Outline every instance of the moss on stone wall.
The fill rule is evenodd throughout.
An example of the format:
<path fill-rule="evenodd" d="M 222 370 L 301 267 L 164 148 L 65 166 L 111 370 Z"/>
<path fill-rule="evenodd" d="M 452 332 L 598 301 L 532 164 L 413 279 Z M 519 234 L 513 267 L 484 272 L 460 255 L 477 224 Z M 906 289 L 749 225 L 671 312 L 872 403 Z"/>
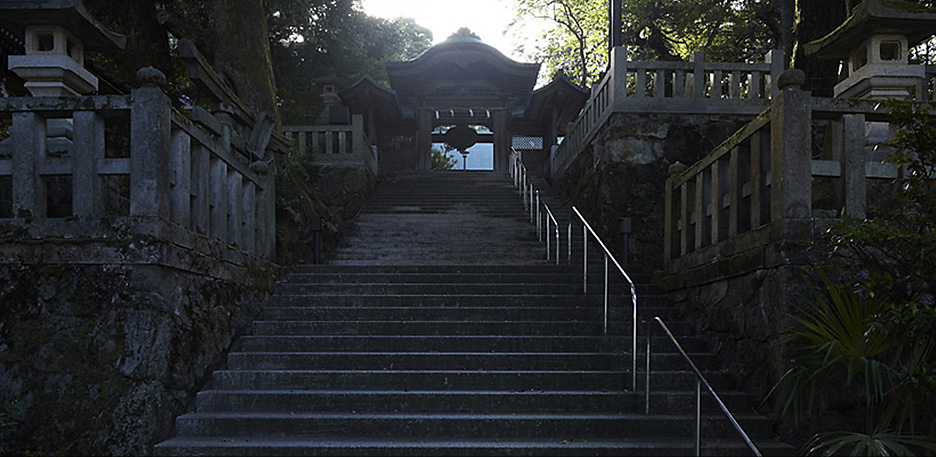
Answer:
<path fill-rule="evenodd" d="M 622 238 L 619 232 L 619 220 L 624 217 L 631 217 L 633 233 L 629 237 L 628 247 L 629 259 L 650 268 L 659 268 L 663 262 L 664 186 L 670 164 L 678 162 L 689 164 L 698 161 L 750 120 L 751 116 L 706 116 L 626 114 L 618 113 L 611 118 L 607 126 L 554 184 L 580 208 L 614 253 L 622 252 Z"/>
<path fill-rule="evenodd" d="M 362 166 L 329 166 L 316 164 L 296 154 L 277 156 L 277 261 L 281 264 L 312 263 L 314 259 L 314 234 L 310 228 L 318 225 L 314 218 L 323 217 L 322 247 L 324 260 L 333 251 L 362 206 L 365 199 L 376 187 L 376 179 Z"/>
<path fill-rule="evenodd" d="M 212 279 L 155 266 L 81 265 L 44 265 L 9 262 L 0 265 L 0 350 L 0 403 L 18 402 L 22 409 L 22 421 L 0 446 L 10 452 L 39 452 L 51 455 L 148 455 L 153 443 L 171 436 L 175 417 L 191 407 L 195 392 L 238 335 L 244 332 L 267 298 L 272 276 L 267 271 L 249 286 L 241 282 Z"/>

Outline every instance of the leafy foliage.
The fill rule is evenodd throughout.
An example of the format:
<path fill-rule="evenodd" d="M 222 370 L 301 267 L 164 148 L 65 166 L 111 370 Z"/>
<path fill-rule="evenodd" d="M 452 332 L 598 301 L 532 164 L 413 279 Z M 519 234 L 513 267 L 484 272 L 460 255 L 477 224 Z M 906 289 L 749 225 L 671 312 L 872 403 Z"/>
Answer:
<path fill-rule="evenodd" d="M 320 91 L 314 86 L 314 79 L 325 76 L 336 75 L 345 83 L 351 83 L 364 74 L 369 74 L 379 82 L 388 84 L 384 63 L 389 61 L 413 59 L 431 45 L 432 33 L 409 18 L 386 19 L 370 17 L 363 13 L 352 0 L 271 0 L 266 2 L 274 72 L 277 78 L 279 110 L 284 124 L 305 124 L 313 122 L 322 106 L 319 97 Z"/>
<path fill-rule="evenodd" d="M 431 169 L 434 171 L 440 171 L 451 170 L 459 162 L 455 158 L 448 156 L 447 153 L 455 149 L 447 144 L 443 144 L 443 149 L 433 147 L 431 150 Z"/>
<path fill-rule="evenodd" d="M 795 330 L 788 335 L 788 349 L 794 365 L 780 383 L 784 414 L 796 422 L 829 411 L 845 412 L 853 422 L 852 429 L 817 435 L 808 447 L 811 454 L 828 455 L 849 451 L 854 455 L 910 455 L 922 452 L 936 453 L 936 418 L 931 411 L 936 410 L 936 319 L 936 177 L 936 118 L 923 106 L 889 100 L 887 104 L 900 131 L 888 145 L 893 151 L 887 160 L 901 166 L 902 174 L 894 183 L 890 206 L 870 210 L 868 219 L 845 219 L 833 225 L 828 232 L 830 255 L 827 264 L 817 267 L 819 272 L 835 272 L 835 279 L 823 273 L 810 307 L 799 311 Z"/>
<path fill-rule="evenodd" d="M 766 52 L 779 45 L 782 33 L 780 22 L 780 1 L 732 0 L 681 1 L 676 0 L 623 0 L 623 36 L 633 58 L 639 60 L 667 60 L 688 59 L 693 51 L 705 51 L 710 61 L 760 61 Z M 548 73 L 552 76 L 561 70 L 586 87 L 598 81 L 608 62 L 608 0 L 515 0 L 516 24 L 528 18 L 545 19 L 555 25 L 544 33 L 536 50 L 522 50 L 546 64 Z"/>

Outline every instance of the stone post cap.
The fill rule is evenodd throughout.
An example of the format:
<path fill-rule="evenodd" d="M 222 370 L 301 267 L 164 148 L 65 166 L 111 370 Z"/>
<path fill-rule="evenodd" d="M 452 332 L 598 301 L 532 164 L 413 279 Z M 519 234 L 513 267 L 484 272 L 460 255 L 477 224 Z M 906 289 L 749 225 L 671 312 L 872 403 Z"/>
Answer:
<path fill-rule="evenodd" d="M 802 70 L 793 68 L 785 71 L 777 78 L 777 86 L 781 91 L 787 89 L 800 89 L 805 84 L 806 76 Z"/>
<path fill-rule="evenodd" d="M 167 78 L 161 71 L 151 66 L 141 68 L 137 71 L 136 76 L 142 87 L 149 87 L 164 88 L 167 84 Z"/>
<path fill-rule="evenodd" d="M 678 175 L 684 173 L 689 167 L 681 162 L 677 161 L 669 166 L 668 171 L 669 175 L 672 176 Z"/>

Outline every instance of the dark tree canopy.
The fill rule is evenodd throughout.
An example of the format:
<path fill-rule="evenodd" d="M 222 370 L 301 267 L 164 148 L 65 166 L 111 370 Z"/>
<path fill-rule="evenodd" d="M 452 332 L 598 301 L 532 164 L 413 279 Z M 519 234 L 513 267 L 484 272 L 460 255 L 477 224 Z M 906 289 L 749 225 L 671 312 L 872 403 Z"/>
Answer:
<path fill-rule="evenodd" d="M 112 29 L 129 37 L 126 51 L 92 57 L 100 70 L 108 73 L 118 92 L 134 84 L 134 72 L 142 66 L 155 66 L 167 75 L 170 85 L 169 90 L 175 98 L 198 104 L 198 97 L 175 53 L 176 41 L 183 38 L 192 40 L 220 74 L 244 102 L 257 111 L 277 112 L 284 123 L 310 122 L 316 118 L 321 105 L 314 79 L 334 73 L 348 84 L 367 72 L 380 82 L 386 82 L 385 61 L 412 59 L 430 46 L 432 38 L 430 31 L 407 18 L 389 20 L 371 17 L 362 12 L 356 0 L 85 0 L 89 10 Z"/>

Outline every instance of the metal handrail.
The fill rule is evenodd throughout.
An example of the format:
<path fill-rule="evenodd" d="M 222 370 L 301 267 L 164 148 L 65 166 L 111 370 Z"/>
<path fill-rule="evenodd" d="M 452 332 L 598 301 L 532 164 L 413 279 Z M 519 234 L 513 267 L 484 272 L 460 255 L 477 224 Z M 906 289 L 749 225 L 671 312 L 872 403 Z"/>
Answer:
<path fill-rule="evenodd" d="M 632 391 L 636 391 L 637 379 L 637 296 L 635 284 L 582 215 L 576 207 L 572 206 L 573 211 L 587 230 L 583 230 L 583 294 L 587 292 L 588 256 L 587 258 L 588 232 L 592 235 L 604 251 L 605 255 L 604 260 L 604 318 L 603 333 L 607 334 L 608 325 L 609 303 L 609 258 L 629 284 L 632 300 L 632 342 L 631 346 L 632 354 Z M 570 259 L 571 260 L 572 219 L 570 220 L 568 231 Z"/>
<path fill-rule="evenodd" d="M 676 339 L 661 318 L 657 316 L 653 318 L 661 326 L 693 371 L 696 378 L 695 416 L 695 455 L 700 457 L 701 449 L 701 386 L 703 383 L 732 425 L 757 457 L 761 457 L 762 454 L 745 432 L 701 372 Z M 646 359 L 645 406 L 645 414 L 650 415 L 650 404 L 651 344 L 653 321 L 649 321 L 646 338 L 647 342 Z"/>
<path fill-rule="evenodd" d="M 560 226 L 549 207 L 545 202 L 540 199 L 540 193 L 535 188 L 520 155 L 515 149 L 511 152 L 512 166 L 508 169 L 514 180 L 514 185 L 523 198 L 524 209 L 530 211 L 530 222 L 535 224 L 538 239 L 541 243 L 545 237 L 546 249 L 546 257 L 548 262 L 551 258 L 551 243 L 549 234 L 551 221 L 554 228 L 556 252 L 555 257 L 556 266 L 560 264 Z M 541 207 L 545 212 L 541 212 Z"/>

